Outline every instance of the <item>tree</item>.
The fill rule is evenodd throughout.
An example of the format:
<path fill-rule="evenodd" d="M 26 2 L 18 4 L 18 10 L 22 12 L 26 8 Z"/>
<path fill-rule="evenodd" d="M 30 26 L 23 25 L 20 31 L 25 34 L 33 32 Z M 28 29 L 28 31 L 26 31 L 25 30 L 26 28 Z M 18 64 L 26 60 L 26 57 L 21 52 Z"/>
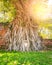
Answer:
<path fill-rule="evenodd" d="M 34 22 L 33 18 L 28 15 L 28 11 L 26 9 L 26 5 L 24 1 L 25 0 L 11 0 L 11 1 L 14 5 L 16 9 L 16 17 L 13 21 L 13 22 L 10 23 L 6 33 L 4 37 L 4 38 L 6 41 L 6 45 L 8 50 L 14 50 L 19 51 L 17 50 L 22 51 L 28 51 L 35 50 L 39 50 L 43 48 L 43 44 L 42 44 L 40 36 L 38 34 L 38 30 L 37 32 L 38 28 L 38 23 Z"/>

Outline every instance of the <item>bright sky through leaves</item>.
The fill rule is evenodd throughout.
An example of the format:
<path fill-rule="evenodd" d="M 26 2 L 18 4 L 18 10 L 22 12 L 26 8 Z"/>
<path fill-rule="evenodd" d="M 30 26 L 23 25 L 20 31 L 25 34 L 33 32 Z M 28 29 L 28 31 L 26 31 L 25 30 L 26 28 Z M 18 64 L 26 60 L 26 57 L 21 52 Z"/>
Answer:
<path fill-rule="evenodd" d="M 33 17 L 36 19 L 40 20 L 44 20 L 52 18 L 52 0 L 46 0 L 48 1 L 44 0 L 39 0 L 41 1 L 37 0 L 38 1 L 34 0 L 33 0 L 30 5 L 29 10 L 30 8 L 30 13 L 32 16 Z"/>
<path fill-rule="evenodd" d="M 41 33 L 41 35 L 43 38 L 49 38 L 52 39 L 52 31 L 51 30 L 52 28 L 51 27 L 52 27 L 52 0 L 33 0 L 30 5 L 29 10 L 30 10 L 30 14 L 33 18 L 36 19 L 37 21 L 40 24 L 40 28 L 39 29 L 41 29 L 41 32 L 40 33 Z M 43 23 L 41 24 L 41 23 Z M 51 22 L 51 23 L 50 22 Z M 42 24 L 43 24 L 43 25 Z M 51 28 L 51 29 L 50 29 Z"/>

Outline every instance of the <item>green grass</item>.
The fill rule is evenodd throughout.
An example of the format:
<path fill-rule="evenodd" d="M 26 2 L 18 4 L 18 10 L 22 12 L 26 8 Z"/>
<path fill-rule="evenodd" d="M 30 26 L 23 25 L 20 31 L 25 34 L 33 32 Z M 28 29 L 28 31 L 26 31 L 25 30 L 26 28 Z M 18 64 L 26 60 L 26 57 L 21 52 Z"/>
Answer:
<path fill-rule="evenodd" d="M 10 52 L 4 51 L 0 51 L 0 65 L 52 65 L 52 51 L 48 51 L 34 52 L 18 52 L 14 51 Z"/>

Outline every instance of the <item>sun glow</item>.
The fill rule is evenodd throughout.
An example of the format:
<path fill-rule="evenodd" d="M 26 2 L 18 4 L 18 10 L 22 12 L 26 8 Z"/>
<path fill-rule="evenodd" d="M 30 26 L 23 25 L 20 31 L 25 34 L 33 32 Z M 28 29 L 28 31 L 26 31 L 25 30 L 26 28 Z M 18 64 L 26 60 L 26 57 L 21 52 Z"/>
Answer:
<path fill-rule="evenodd" d="M 48 14 L 47 14 L 49 11 L 46 6 L 41 4 L 37 4 L 34 11 L 35 11 L 35 14 L 37 18 L 42 19 L 46 19 Z"/>
<path fill-rule="evenodd" d="M 52 5 L 51 7 L 52 3 L 52 0 L 45 1 L 35 2 L 35 0 L 31 3 L 30 10 L 32 17 L 35 17 L 33 18 L 40 20 L 38 19 L 43 20 L 45 20 L 51 18 L 52 18 L 52 10 L 51 12 L 52 8 L 51 9 Z"/>
<path fill-rule="evenodd" d="M 48 0 L 48 4 L 49 6 L 52 5 L 52 0 Z"/>

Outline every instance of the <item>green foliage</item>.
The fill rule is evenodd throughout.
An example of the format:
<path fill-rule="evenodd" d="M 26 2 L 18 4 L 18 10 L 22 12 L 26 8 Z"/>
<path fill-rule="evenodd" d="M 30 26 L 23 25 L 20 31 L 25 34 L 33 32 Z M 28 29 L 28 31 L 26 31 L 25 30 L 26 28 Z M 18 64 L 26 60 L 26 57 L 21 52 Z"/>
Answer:
<path fill-rule="evenodd" d="M 16 12 L 16 10 L 14 6 L 10 1 L 11 0 L 0 0 L 0 23 L 3 23 L 10 22 L 14 19 Z"/>
<path fill-rule="evenodd" d="M 47 23 L 43 22 L 45 23 L 40 23 L 39 28 L 39 30 L 38 30 L 40 34 L 41 37 L 42 35 L 42 38 L 47 39 L 52 39 L 52 24 L 51 23 Z"/>
<path fill-rule="evenodd" d="M 52 51 L 48 51 L 34 52 L 21 52 L 11 51 L 13 52 L 0 51 L 0 65 L 52 65 Z"/>

